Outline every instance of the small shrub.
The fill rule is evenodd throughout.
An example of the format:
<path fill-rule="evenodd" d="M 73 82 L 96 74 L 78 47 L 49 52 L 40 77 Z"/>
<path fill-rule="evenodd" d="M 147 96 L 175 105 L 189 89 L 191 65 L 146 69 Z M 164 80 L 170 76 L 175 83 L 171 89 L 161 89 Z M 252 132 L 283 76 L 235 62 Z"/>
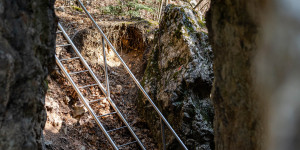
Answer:
<path fill-rule="evenodd" d="M 123 15 L 121 16 L 139 17 L 141 16 L 140 12 L 141 10 L 145 10 L 149 12 L 154 14 L 157 9 L 149 5 L 143 4 L 138 3 L 138 1 L 134 0 L 123 2 L 123 3 L 119 0 L 118 5 L 102 7 L 99 9 L 101 10 L 103 14 L 108 14 L 118 16 Z"/>

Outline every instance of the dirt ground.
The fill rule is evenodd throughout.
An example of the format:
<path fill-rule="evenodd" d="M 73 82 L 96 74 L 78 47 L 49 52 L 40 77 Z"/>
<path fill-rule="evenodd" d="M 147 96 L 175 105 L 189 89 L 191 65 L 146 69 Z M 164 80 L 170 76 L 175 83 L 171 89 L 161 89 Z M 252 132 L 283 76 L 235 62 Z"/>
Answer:
<path fill-rule="evenodd" d="M 67 149 L 81 150 L 92 149 L 112 149 L 109 144 L 104 135 L 91 116 L 85 108 L 71 85 L 57 68 L 47 79 L 49 88 L 46 97 L 47 120 L 44 131 L 44 136 L 46 149 L 60 150 Z M 151 136 L 149 129 L 144 120 L 138 117 L 138 113 L 136 107 L 137 93 L 138 89 L 134 82 L 123 68 L 114 54 L 110 51 L 108 55 L 111 97 L 133 129 L 141 141 L 147 149 L 157 149 L 155 141 Z M 67 33 L 72 37 L 78 31 L 91 26 L 91 23 L 85 15 L 81 12 L 75 11 L 70 7 L 61 7 L 64 1 L 56 0 L 56 12 L 60 21 L 66 28 Z M 143 74 L 143 64 L 144 51 L 130 51 L 132 52 L 122 53 L 122 57 L 129 67 L 140 81 Z M 129 131 L 125 129 L 121 129 L 120 131 L 112 132 L 111 135 L 118 145 L 124 144 L 134 140 L 130 135 Z M 108 130 L 123 126 L 125 125 L 118 119 L 117 115 L 110 115 L 100 118 L 104 125 Z M 92 107 L 99 116 L 113 111 L 110 104 L 107 100 L 91 104 Z M 82 88 L 81 92 L 89 99 L 98 99 L 104 97 L 99 87 Z M 80 86 L 91 84 L 93 81 L 87 71 L 79 75 L 73 76 L 74 82 Z M 79 60 L 75 60 L 70 63 L 63 61 L 64 66 L 71 72 L 84 70 Z M 120 21 L 120 19 L 107 16 L 97 15 L 97 10 L 93 11 L 92 7 L 87 8 L 93 13 L 96 19 L 100 19 L 108 21 Z M 60 59 L 74 57 L 74 54 L 67 49 L 63 48 L 56 53 Z M 105 85 L 103 69 L 99 66 L 91 66 L 102 84 Z M 131 144 L 130 146 L 124 147 L 124 149 L 138 149 L 136 144 Z M 62 43 L 63 37 L 57 36 L 57 43 Z M 95 3 L 100 1 L 92 1 Z"/>

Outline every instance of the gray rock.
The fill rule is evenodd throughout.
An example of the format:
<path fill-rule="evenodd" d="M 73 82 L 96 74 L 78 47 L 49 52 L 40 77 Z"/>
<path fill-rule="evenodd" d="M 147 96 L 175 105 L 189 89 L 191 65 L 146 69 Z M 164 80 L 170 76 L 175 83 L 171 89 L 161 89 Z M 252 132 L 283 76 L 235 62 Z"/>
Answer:
<path fill-rule="evenodd" d="M 2 0 L 0 3 L 0 96 L 0 149 L 43 149 L 42 130 L 46 120 L 46 115 L 44 107 L 44 100 L 47 87 L 46 77 L 49 72 L 53 69 L 54 61 L 55 34 L 56 26 L 54 10 L 54 0 L 46 1 L 32 0 L 28 1 L 18 0 Z"/>
<path fill-rule="evenodd" d="M 65 12 L 65 10 L 63 6 L 56 8 L 57 11 Z"/>
<path fill-rule="evenodd" d="M 159 29 L 156 34 L 154 40 L 155 46 L 151 53 L 142 83 L 146 90 L 185 143 L 189 149 L 203 149 L 208 150 L 213 149 L 213 132 L 212 128 L 213 112 L 213 108 L 210 101 L 210 92 L 212 85 L 213 78 L 212 59 L 213 55 L 210 47 L 208 43 L 208 36 L 203 31 L 204 26 L 196 12 L 186 6 L 182 6 L 168 5 L 165 10 Z M 148 121 L 149 125 L 157 140 L 161 140 L 159 120 L 155 115 L 156 114 L 152 108 L 146 106 L 150 105 L 144 97 L 139 102 L 139 106 L 141 113 Z M 176 149 L 180 147 L 171 133 L 168 133 L 167 140 L 167 149 Z"/>
<path fill-rule="evenodd" d="M 86 150 L 86 147 L 85 146 L 81 146 L 80 150 Z"/>
<path fill-rule="evenodd" d="M 51 141 L 45 141 L 45 146 L 48 147 L 46 146 L 50 146 L 54 143 Z"/>

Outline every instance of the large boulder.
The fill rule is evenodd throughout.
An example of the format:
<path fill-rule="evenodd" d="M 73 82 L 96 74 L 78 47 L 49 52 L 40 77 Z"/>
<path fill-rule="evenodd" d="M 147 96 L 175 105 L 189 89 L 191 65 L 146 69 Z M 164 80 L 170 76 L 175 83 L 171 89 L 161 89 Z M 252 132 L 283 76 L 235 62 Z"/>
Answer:
<path fill-rule="evenodd" d="M 213 108 L 210 99 L 210 93 L 213 79 L 212 58 L 212 53 L 211 48 L 208 43 L 208 38 L 207 33 L 203 32 L 204 28 L 204 24 L 197 15 L 197 13 L 187 6 L 182 6 L 168 5 L 166 8 L 158 30 L 154 39 L 154 47 L 150 54 L 148 64 L 144 74 L 142 83 L 148 93 L 154 102 L 162 112 L 171 125 L 179 135 L 189 149 L 203 149 L 207 150 L 214 149 L 212 123 L 213 125 Z M 139 103 L 141 115 L 145 117 L 155 138 L 161 143 L 161 137 L 159 117 L 146 99 L 141 96 Z M 179 144 L 171 133 L 167 130 L 166 135 L 167 149 L 176 149 L 180 148 Z M 163 145 L 159 144 L 160 148 Z"/>
<path fill-rule="evenodd" d="M 54 10 L 54 0 L 47 1 L 33 0 L 23 1 L 25 0 L 1 0 L 0 3 L 0 149 L 10 150 L 11 149 L 22 149 L 26 150 L 41 149 L 43 144 L 42 136 L 42 132 L 46 119 L 46 114 L 44 108 L 44 99 L 47 87 L 47 83 L 45 79 L 54 64 L 55 38 L 55 34 L 56 26 Z"/>

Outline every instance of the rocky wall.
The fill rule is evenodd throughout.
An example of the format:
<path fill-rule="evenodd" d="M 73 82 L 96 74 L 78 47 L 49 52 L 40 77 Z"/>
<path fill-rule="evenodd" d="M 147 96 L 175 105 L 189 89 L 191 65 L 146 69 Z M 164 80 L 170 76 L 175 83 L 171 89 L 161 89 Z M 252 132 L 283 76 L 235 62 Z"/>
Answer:
<path fill-rule="evenodd" d="M 215 109 L 214 124 L 215 142 L 216 150 L 257 150 L 262 149 L 264 128 L 263 130 L 264 121 L 262 112 L 266 107 L 258 98 L 255 83 L 255 64 L 254 60 L 259 45 L 261 28 L 259 15 L 263 14 L 261 9 L 264 5 L 264 1 L 256 0 L 245 1 L 235 0 L 228 1 L 220 0 L 212 0 L 210 11 L 207 16 L 207 24 L 209 31 L 210 42 L 212 46 L 214 57 L 214 72 L 215 78 L 212 91 L 212 96 L 213 104 Z"/>
<path fill-rule="evenodd" d="M 47 83 L 45 79 L 48 74 L 51 70 L 54 64 L 55 36 L 56 24 L 54 10 L 54 0 L 47 1 L 31 0 L 1 0 L 0 3 L 0 149 L 22 149 L 27 150 L 42 149 L 43 141 L 42 130 L 46 120 L 46 114 L 44 108 L 44 99 L 47 88 Z"/>
<path fill-rule="evenodd" d="M 154 37 L 154 47 L 150 53 L 147 67 L 143 79 L 142 83 L 145 89 L 152 99 L 181 138 L 189 149 L 209 150 L 214 149 L 213 138 L 213 109 L 210 98 L 210 93 L 213 79 L 212 60 L 213 56 L 210 45 L 208 43 L 208 38 L 207 33 L 203 32 L 204 25 L 197 13 L 188 6 L 182 6 L 168 5 L 165 10 L 159 28 Z M 139 102 L 139 106 L 141 114 L 147 121 L 150 128 L 154 136 L 158 141 L 160 148 L 162 148 L 161 139 L 161 134 L 159 118 L 149 102 L 141 95 Z M 166 133 L 167 149 L 179 149 L 181 147 L 174 137 L 171 132 L 167 130 Z"/>

